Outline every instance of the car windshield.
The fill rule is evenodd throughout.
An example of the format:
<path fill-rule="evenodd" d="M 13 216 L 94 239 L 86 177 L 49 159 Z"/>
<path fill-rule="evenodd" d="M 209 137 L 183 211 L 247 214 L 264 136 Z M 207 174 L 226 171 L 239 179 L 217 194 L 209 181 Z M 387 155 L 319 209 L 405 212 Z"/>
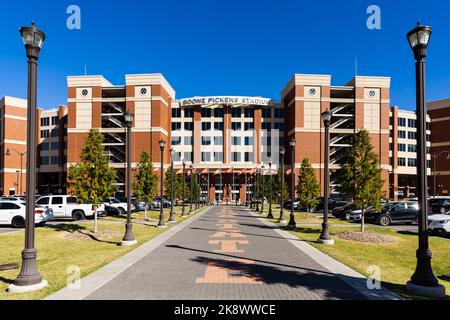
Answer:
<path fill-rule="evenodd" d="M 112 203 L 119 203 L 121 202 L 117 199 L 113 198 L 111 200 Z"/>

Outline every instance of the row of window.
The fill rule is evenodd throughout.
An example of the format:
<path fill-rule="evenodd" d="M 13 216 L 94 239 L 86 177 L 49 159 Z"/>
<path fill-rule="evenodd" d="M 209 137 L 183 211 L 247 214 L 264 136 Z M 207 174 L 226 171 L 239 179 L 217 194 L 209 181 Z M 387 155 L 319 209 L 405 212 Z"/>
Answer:
<path fill-rule="evenodd" d="M 58 142 L 53 142 L 51 143 L 45 142 L 41 144 L 41 149 L 42 151 L 51 150 L 59 150 L 60 143 Z M 66 141 L 65 143 L 65 149 L 66 147 Z"/>
<path fill-rule="evenodd" d="M 245 118 L 254 118 L 254 108 L 231 108 L 231 114 L 233 118 L 241 118 L 243 112 Z M 217 108 L 213 109 L 207 108 L 201 108 L 201 114 L 202 118 L 210 118 L 213 116 L 216 118 L 223 118 L 224 112 L 222 108 Z M 273 115 L 276 118 L 284 118 L 285 114 L 284 109 L 280 108 L 273 109 L 267 108 L 262 108 L 262 118 L 272 118 Z M 182 110 L 184 110 L 184 118 L 193 118 L 193 108 L 172 108 L 172 118 L 182 118 Z"/>
<path fill-rule="evenodd" d="M 231 142 L 233 146 L 242 146 L 242 138 L 245 146 L 254 146 L 254 137 L 239 137 L 235 136 L 231 138 Z M 202 137 L 202 145 L 205 146 L 215 145 L 216 146 L 223 146 L 223 136 L 217 136 L 215 137 Z M 181 145 L 182 137 L 173 136 L 171 139 L 171 144 L 174 146 Z M 193 140 L 191 136 L 187 136 L 182 138 L 184 143 L 183 145 L 187 146 L 192 145 Z M 272 145 L 272 140 L 270 136 L 268 137 L 264 137 L 263 144 L 268 146 Z M 284 138 L 279 136 L 279 145 L 284 145 Z"/>
<path fill-rule="evenodd" d="M 401 152 L 417 152 L 417 145 L 413 144 L 405 144 L 399 143 L 398 146 L 398 151 Z M 393 145 L 391 142 L 389 145 L 390 151 L 393 151 Z M 427 147 L 427 153 L 430 154 L 431 152 L 431 151 L 430 147 Z"/>
<path fill-rule="evenodd" d="M 405 138 L 412 139 L 417 139 L 417 133 L 415 132 L 409 131 L 407 132 L 403 130 L 399 130 L 398 133 L 398 138 L 401 139 L 407 139 Z M 427 134 L 426 137 L 428 142 L 429 141 L 431 140 L 431 134 Z M 391 130 L 390 135 L 392 138 L 392 132 Z"/>
<path fill-rule="evenodd" d="M 59 156 L 53 156 L 49 157 L 40 157 L 40 165 L 58 165 L 59 163 Z"/>
<path fill-rule="evenodd" d="M 51 125 L 58 125 L 59 123 L 59 118 L 58 116 L 54 116 L 52 117 L 47 117 L 41 118 L 41 126 L 49 126 L 51 121 Z"/>
<path fill-rule="evenodd" d="M 417 159 L 413 158 L 407 158 L 399 157 L 398 160 L 398 166 L 416 167 L 417 165 Z M 430 168 L 431 166 L 431 160 L 427 160 L 427 167 Z M 393 158 L 390 158 L 390 164 L 393 165 Z"/>
<path fill-rule="evenodd" d="M 60 130 L 58 129 L 55 129 L 51 130 L 41 130 L 41 138 L 58 137 L 59 137 L 60 133 Z"/>

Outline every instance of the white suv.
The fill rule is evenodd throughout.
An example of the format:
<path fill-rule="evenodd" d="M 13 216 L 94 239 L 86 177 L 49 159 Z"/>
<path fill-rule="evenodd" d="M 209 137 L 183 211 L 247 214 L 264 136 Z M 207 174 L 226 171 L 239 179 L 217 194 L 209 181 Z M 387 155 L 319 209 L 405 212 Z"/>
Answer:
<path fill-rule="evenodd" d="M 26 210 L 26 206 L 24 203 L 9 201 L 0 201 L 0 225 L 11 225 L 15 228 L 23 228 L 25 225 Z M 42 224 L 55 218 L 51 209 L 37 206 L 35 209 L 35 224 Z"/>
<path fill-rule="evenodd" d="M 76 221 L 79 220 L 83 220 L 87 217 L 93 216 L 95 211 L 94 210 L 94 206 L 91 204 L 81 204 L 77 203 L 76 197 L 68 195 L 56 195 L 54 196 L 44 196 L 40 198 L 36 201 L 36 204 L 42 206 L 53 209 L 53 213 L 56 218 L 72 218 Z M 101 207 L 97 209 L 97 213 L 101 213 L 100 212 L 105 209 Z"/>
<path fill-rule="evenodd" d="M 432 215 L 428 217 L 429 228 L 428 226 L 428 228 L 430 232 L 437 234 L 450 234 L 450 214 L 448 213 L 446 214 L 442 214 Z"/>

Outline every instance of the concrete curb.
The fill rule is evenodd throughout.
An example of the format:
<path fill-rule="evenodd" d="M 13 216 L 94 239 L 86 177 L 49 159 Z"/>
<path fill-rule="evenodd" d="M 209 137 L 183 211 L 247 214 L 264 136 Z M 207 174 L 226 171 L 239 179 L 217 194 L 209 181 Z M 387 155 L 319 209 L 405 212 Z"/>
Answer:
<path fill-rule="evenodd" d="M 174 226 L 165 232 L 148 241 L 137 248 L 87 276 L 81 280 L 80 289 L 73 289 L 66 287 L 47 297 L 43 300 L 81 300 L 88 296 L 95 291 L 116 277 L 121 273 L 140 260 L 180 231 L 209 211 L 212 207 L 209 207 L 189 218 L 179 224 Z"/>
<path fill-rule="evenodd" d="M 299 241 L 299 238 L 287 231 L 279 229 L 280 226 L 268 221 L 264 218 L 248 209 L 247 210 L 260 221 L 266 225 L 274 228 L 274 231 L 286 239 L 296 247 L 308 255 L 318 263 L 328 270 L 333 273 L 353 288 L 370 300 L 404 300 L 402 297 L 391 291 L 385 288 L 370 290 L 367 286 L 367 278 L 349 267 L 338 261 L 312 246 L 305 241 Z"/>

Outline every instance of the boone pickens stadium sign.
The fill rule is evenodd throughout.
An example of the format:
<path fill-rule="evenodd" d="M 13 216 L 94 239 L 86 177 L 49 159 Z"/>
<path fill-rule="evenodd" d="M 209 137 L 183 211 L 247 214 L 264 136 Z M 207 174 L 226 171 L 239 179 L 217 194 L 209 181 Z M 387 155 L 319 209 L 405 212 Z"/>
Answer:
<path fill-rule="evenodd" d="M 231 96 L 211 96 L 209 97 L 196 97 L 183 99 L 179 100 L 180 107 L 192 106 L 203 105 L 227 105 L 225 104 L 234 105 L 246 105 L 269 106 L 274 106 L 275 104 L 273 100 L 271 99 L 259 97 L 253 97 Z"/>

